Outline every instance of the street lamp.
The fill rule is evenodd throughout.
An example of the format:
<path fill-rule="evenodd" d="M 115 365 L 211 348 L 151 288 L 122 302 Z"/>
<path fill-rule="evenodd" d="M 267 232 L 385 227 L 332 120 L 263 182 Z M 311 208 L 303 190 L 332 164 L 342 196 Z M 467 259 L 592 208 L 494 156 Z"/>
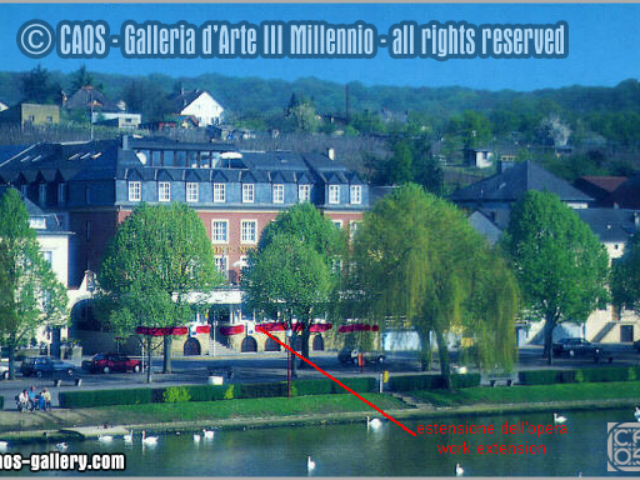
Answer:
<path fill-rule="evenodd" d="M 288 355 L 287 364 L 287 385 L 288 397 L 291 398 L 291 354 L 290 350 L 287 350 Z M 291 328 L 286 330 L 287 343 L 291 349 L 291 338 L 293 333 Z"/>

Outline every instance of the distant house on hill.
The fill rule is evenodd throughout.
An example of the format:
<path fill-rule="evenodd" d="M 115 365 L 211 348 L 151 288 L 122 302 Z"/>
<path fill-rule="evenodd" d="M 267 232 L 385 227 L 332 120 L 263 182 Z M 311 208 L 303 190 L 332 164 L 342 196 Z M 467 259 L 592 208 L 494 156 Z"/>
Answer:
<path fill-rule="evenodd" d="M 612 193 L 621 185 L 627 181 L 627 177 L 619 176 L 581 176 L 574 184 L 577 189 L 594 198 L 595 202 L 592 206 L 601 207 L 612 207 L 614 203 L 611 197 Z"/>
<path fill-rule="evenodd" d="M 92 124 L 96 124 L 128 130 L 137 129 L 141 123 L 141 115 L 137 113 L 131 113 L 126 111 L 126 104 L 122 101 L 116 103 L 111 100 L 104 94 L 91 86 L 84 86 L 71 95 L 68 99 L 63 95 L 63 109 L 69 112 L 74 111 L 82 111 L 87 115 Z"/>
<path fill-rule="evenodd" d="M 173 98 L 173 111 L 174 115 L 185 117 L 196 117 L 199 127 L 205 127 L 221 124 L 224 109 L 211 95 L 207 90 L 198 90 L 186 91 L 182 88 L 180 93 Z"/>
<path fill-rule="evenodd" d="M 490 168 L 493 164 L 494 153 L 492 150 L 485 148 L 465 148 L 463 151 L 463 158 L 465 165 L 482 169 L 482 168 Z"/>
<path fill-rule="evenodd" d="M 523 197 L 526 192 L 531 190 L 551 192 L 559 196 L 564 203 L 575 209 L 586 208 L 593 202 L 593 198 L 578 190 L 564 180 L 554 175 L 532 161 L 513 163 L 502 162 L 498 173 L 454 192 L 451 196 L 451 200 L 461 207 L 470 209 L 485 208 L 489 209 L 502 208 L 508 208 Z"/>
<path fill-rule="evenodd" d="M 60 109 L 57 105 L 39 104 L 24 102 L 21 103 L 0 112 L 0 123 L 18 125 L 22 127 L 27 126 L 40 126 L 51 125 L 60 123 Z"/>
<path fill-rule="evenodd" d="M 629 178 L 617 188 L 613 192 L 610 198 L 614 206 L 621 208 L 632 209 L 640 209 L 640 172 L 636 172 L 633 176 Z"/>

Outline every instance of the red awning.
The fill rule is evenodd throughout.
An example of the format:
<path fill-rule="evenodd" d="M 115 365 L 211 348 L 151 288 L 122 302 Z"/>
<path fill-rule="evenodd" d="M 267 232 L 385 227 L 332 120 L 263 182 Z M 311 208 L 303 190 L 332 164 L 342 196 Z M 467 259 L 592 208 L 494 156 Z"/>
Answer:
<path fill-rule="evenodd" d="M 285 331 L 286 329 L 284 323 L 280 322 L 271 322 L 267 323 L 258 324 L 256 327 L 257 331 L 261 330 L 269 332 L 274 331 Z"/>
<path fill-rule="evenodd" d="M 198 325 L 200 326 L 196 326 L 196 334 L 209 334 L 210 332 L 210 326 L 208 325 Z"/>
<path fill-rule="evenodd" d="M 136 328 L 135 332 L 137 334 L 149 336 L 165 336 L 172 335 L 179 336 L 188 334 L 188 327 L 165 327 L 161 328 L 157 327 L 147 327 L 141 326 Z"/>
<path fill-rule="evenodd" d="M 320 333 L 325 332 L 331 329 L 333 324 L 329 323 L 324 323 L 326 324 L 317 324 L 311 325 L 310 329 L 310 332 L 316 332 Z"/>
<path fill-rule="evenodd" d="M 234 326 L 224 326 L 220 327 L 220 333 L 225 336 L 229 336 L 244 333 L 245 329 L 244 325 L 236 325 Z"/>
<path fill-rule="evenodd" d="M 339 333 L 349 333 L 357 331 L 379 331 L 379 325 L 374 325 L 372 326 L 368 324 L 358 323 L 354 324 L 344 325 L 339 327 Z"/>

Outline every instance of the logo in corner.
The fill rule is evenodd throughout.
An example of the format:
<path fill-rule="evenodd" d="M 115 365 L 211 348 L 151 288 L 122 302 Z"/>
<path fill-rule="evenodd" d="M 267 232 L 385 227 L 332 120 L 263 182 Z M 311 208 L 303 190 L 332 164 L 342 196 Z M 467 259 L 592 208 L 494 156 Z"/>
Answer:
<path fill-rule="evenodd" d="M 629 423 L 607 423 L 608 432 L 607 439 L 607 472 L 640 472 L 640 423 Z"/>
<path fill-rule="evenodd" d="M 46 56 L 53 51 L 55 44 L 55 32 L 49 23 L 42 20 L 32 20 L 23 24 L 18 31 L 17 36 L 17 41 L 18 47 L 23 54 L 31 58 L 38 59 Z"/>

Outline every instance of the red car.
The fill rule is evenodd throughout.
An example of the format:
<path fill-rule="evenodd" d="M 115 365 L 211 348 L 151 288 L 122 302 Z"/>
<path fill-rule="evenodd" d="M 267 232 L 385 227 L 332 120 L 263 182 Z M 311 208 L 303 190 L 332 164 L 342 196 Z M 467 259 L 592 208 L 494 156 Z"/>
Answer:
<path fill-rule="evenodd" d="M 111 353 L 109 354 L 97 354 L 90 360 L 83 360 L 82 367 L 92 373 L 101 372 L 106 374 L 117 371 L 125 372 L 129 371 L 140 372 L 141 368 L 141 362 L 138 360 L 130 358 L 124 355 Z"/>

